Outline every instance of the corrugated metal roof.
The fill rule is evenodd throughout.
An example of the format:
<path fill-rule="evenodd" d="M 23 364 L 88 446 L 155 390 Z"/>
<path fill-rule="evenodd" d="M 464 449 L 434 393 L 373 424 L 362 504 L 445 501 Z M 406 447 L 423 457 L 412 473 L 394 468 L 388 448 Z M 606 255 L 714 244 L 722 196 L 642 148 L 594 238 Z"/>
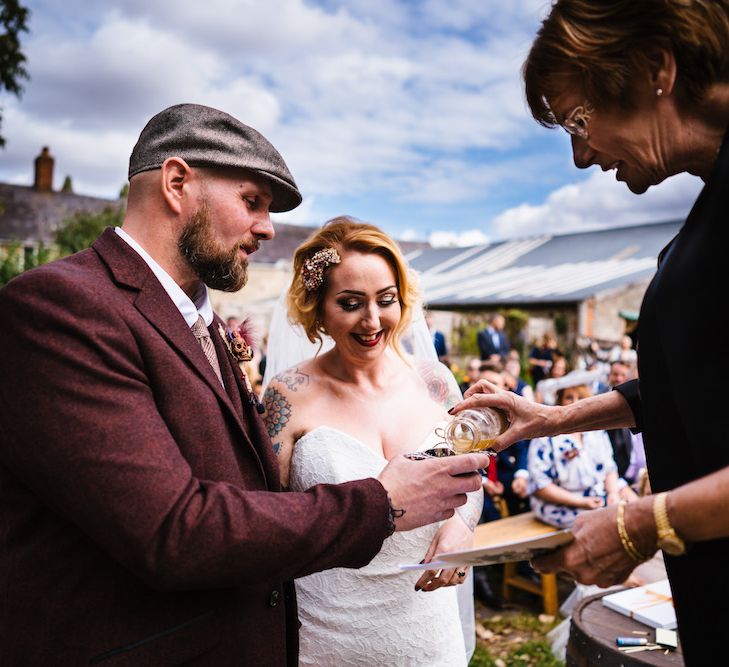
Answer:
<path fill-rule="evenodd" d="M 602 291 L 649 279 L 655 270 L 658 253 L 680 231 L 681 221 L 665 222 L 553 236 L 542 235 L 459 249 L 448 248 L 427 250 L 411 258 L 411 264 L 420 274 L 426 302 L 432 307 L 470 307 L 547 302 L 579 302 Z"/>

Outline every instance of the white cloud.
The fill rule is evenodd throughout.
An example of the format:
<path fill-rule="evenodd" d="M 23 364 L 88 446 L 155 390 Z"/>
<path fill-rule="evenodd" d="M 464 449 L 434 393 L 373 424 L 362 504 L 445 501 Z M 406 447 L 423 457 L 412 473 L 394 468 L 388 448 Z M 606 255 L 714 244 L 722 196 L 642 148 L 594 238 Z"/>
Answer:
<path fill-rule="evenodd" d="M 603 172 L 595 170 L 584 182 L 566 185 L 552 192 L 544 203 L 536 206 L 523 204 L 508 210 L 494 219 L 491 228 L 495 236 L 502 238 L 548 233 L 559 233 L 614 226 L 680 219 L 687 215 L 703 184 L 701 180 L 686 174 L 681 174 L 651 188 L 643 195 L 633 195 L 624 184 L 616 181 L 613 172 Z"/>
<path fill-rule="evenodd" d="M 489 244 L 489 237 L 480 230 L 476 229 L 471 229 L 457 232 L 451 231 L 437 231 L 432 233 L 428 239 L 430 244 L 435 247 L 469 246 Z"/>
<path fill-rule="evenodd" d="M 446 9 L 439 0 L 422 7 L 392 0 L 312 3 L 301 0 L 208 0 L 204 3 L 181 3 L 171 0 L 119 0 L 111 12 L 98 8 L 90 15 L 91 30 L 69 30 L 69 17 L 64 17 L 65 33 L 54 32 L 52 20 L 40 21 L 41 33 L 32 32 L 28 45 L 32 78 L 21 106 L 30 123 L 48 128 L 42 143 L 56 144 L 55 131 L 61 127 L 103 147 L 106 162 L 124 166 L 136 135 L 150 115 L 173 103 L 192 101 L 223 108 L 264 133 L 281 150 L 304 191 L 315 196 L 355 196 L 365 190 L 389 191 L 408 201 L 436 202 L 482 197 L 486 167 L 463 154 L 474 149 L 504 149 L 515 146 L 526 135 L 518 72 L 528 31 L 523 17 L 533 12 L 534 0 L 510 4 L 508 9 L 480 8 L 462 0 Z M 127 132 L 132 142 L 115 152 L 101 141 L 109 131 Z M 37 0 L 33 12 L 61 17 L 49 5 Z M 75 173 L 91 166 L 67 155 Z M 498 181 L 500 171 L 490 169 L 489 182 Z M 20 167 L 17 163 L 0 169 L 2 175 Z M 476 37 L 456 32 L 478 28 Z M 118 178 L 107 187 L 116 192 Z"/>
<path fill-rule="evenodd" d="M 271 214 L 271 218 L 274 223 L 278 222 L 282 223 L 305 226 L 320 226 L 327 218 L 317 211 L 316 207 L 317 201 L 316 197 L 304 197 L 302 203 L 296 208 L 291 211 Z"/>

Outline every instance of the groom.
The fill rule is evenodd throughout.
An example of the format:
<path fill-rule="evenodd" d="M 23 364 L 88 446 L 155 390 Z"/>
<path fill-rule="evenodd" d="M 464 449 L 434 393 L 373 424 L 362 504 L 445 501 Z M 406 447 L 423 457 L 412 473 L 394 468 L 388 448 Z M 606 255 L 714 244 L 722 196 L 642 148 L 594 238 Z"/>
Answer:
<path fill-rule="evenodd" d="M 22 275 L 0 291 L 0 582 L 0 646 L 4 664 L 67 665 L 102 663 L 117 665 L 297 665 L 297 619 L 292 579 L 330 567 L 361 567 L 371 560 L 389 534 L 445 518 L 481 483 L 474 470 L 487 465 L 486 455 L 427 461 L 394 460 L 377 479 L 314 487 L 306 493 L 281 493 L 277 463 L 254 396 L 249 394 L 220 319 L 212 312 L 207 287 L 233 291 L 245 285 L 248 256 L 274 235 L 268 211 L 290 211 L 302 197 L 282 157 L 261 134 L 216 109 L 187 104 L 164 109 L 145 126 L 130 157 L 128 206 L 122 228 L 106 230 L 92 248 Z"/>

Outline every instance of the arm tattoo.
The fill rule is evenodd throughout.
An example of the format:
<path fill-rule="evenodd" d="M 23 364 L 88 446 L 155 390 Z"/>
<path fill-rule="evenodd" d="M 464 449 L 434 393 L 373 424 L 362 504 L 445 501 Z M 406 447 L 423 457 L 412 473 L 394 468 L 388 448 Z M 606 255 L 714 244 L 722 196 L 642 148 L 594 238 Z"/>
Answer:
<path fill-rule="evenodd" d="M 445 380 L 439 377 L 434 376 L 427 379 L 428 390 L 432 400 L 440 405 L 445 404 L 448 394 L 448 386 Z"/>
<path fill-rule="evenodd" d="M 443 405 L 447 402 L 448 396 L 448 384 L 444 377 L 437 372 L 441 369 L 436 369 L 435 365 L 431 364 L 419 364 L 418 370 L 428 389 L 430 398 L 439 405 Z"/>
<path fill-rule="evenodd" d="M 309 385 L 309 375 L 300 371 L 297 367 L 296 369 L 290 369 L 278 375 L 275 379 L 285 385 L 290 390 L 293 392 L 297 391 L 299 387 L 305 387 Z"/>
<path fill-rule="evenodd" d="M 268 433 L 271 439 L 280 433 L 286 426 L 291 416 L 291 405 L 285 396 L 276 389 L 269 385 L 265 392 L 263 401 L 265 408 L 265 421 Z M 279 453 L 281 442 L 274 444 L 274 452 Z"/>

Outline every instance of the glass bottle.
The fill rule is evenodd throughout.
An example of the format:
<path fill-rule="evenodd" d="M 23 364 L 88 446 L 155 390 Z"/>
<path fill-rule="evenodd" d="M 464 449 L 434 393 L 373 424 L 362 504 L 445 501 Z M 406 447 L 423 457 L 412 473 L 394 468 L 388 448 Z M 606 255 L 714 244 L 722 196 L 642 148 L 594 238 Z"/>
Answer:
<path fill-rule="evenodd" d="M 449 447 L 458 454 L 489 449 L 497 436 L 504 432 L 509 425 L 506 413 L 497 408 L 475 408 L 464 410 L 456 414 L 445 429 L 445 440 Z"/>

